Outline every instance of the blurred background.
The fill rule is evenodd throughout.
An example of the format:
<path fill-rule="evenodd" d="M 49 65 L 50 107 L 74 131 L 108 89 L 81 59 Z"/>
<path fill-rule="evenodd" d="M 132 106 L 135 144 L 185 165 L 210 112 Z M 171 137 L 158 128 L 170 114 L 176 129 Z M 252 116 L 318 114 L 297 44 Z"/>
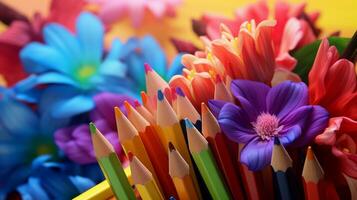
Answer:
<path fill-rule="evenodd" d="M 169 39 L 173 37 L 193 41 L 198 45 L 200 45 L 198 38 L 193 32 L 191 28 L 191 18 L 199 18 L 204 12 L 210 12 L 223 15 L 229 17 L 233 17 L 234 12 L 238 7 L 257 1 L 245 0 L 185 0 L 178 8 L 176 18 L 166 18 L 162 20 L 154 20 L 151 16 L 146 16 L 142 26 L 135 30 L 131 25 L 128 19 L 119 21 L 106 36 L 107 45 L 111 41 L 113 37 L 118 37 L 122 40 L 126 40 L 128 37 L 136 35 L 141 36 L 147 34 L 153 35 L 160 43 L 171 58 L 174 54 L 174 48 L 171 44 Z M 341 31 L 341 36 L 350 37 L 352 36 L 357 26 L 357 11 L 356 13 L 357 4 L 357 0 L 315 0 L 307 1 L 291 0 L 287 2 L 297 3 L 306 2 L 307 4 L 306 11 L 320 11 L 320 16 L 317 25 L 322 28 L 324 34 L 329 34 L 339 30 Z M 37 11 L 47 15 L 50 0 L 2 0 L 3 3 L 13 6 L 27 15 L 32 16 Z M 274 0 L 268 0 L 270 8 L 273 8 Z M 168 29 L 171 31 L 163 31 Z"/>

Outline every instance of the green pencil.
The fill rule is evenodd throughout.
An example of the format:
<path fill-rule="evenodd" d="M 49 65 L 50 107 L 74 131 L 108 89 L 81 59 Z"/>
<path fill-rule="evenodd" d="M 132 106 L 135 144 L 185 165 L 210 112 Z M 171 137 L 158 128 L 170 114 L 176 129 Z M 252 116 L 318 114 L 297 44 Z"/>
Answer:
<path fill-rule="evenodd" d="M 189 120 L 185 119 L 187 131 L 189 147 L 190 151 L 195 162 L 211 195 L 214 200 L 220 200 L 231 199 L 231 198 L 221 176 L 214 158 L 207 141 L 199 132 Z"/>
<path fill-rule="evenodd" d="M 104 174 L 107 179 L 116 198 L 122 200 L 134 200 L 136 199 L 133 191 L 131 187 L 119 160 L 115 152 L 113 147 L 94 125 L 94 123 L 90 123 L 89 125 L 91 133 L 91 136 L 96 157 L 99 164 Z"/>

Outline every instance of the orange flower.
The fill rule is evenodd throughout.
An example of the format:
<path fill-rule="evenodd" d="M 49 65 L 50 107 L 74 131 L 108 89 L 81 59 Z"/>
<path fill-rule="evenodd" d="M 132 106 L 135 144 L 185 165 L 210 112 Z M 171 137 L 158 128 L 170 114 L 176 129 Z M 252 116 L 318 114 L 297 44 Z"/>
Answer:
<path fill-rule="evenodd" d="M 169 84 L 171 88 L 173 88 L 180 87 L 188 98 L 197 109 L 199 110 L 200 106 L 202 102 L 208 103 L 208 99 L 209 100 L 214 98 L 214 94 L 215 86 L 210 74 L 206 72 L 196 72 L 194 69 L 190 71 L 187 69 L 183 69 L 183 74 L 185 75 L 176 75 L 171 79 Z"/>
<path fill-rule="evenodd" d="M 357 88 L 356 90 L 357 83 L 356 74 L 353 63 L 345 59 L 340 59 L 337 50 L 334 46 L 329 46 L 328 40 L 324 39 L 321 43 L 312 68 L 309 74 L 309 95 L 311 104 L 319 104 L 326 108 L 332 117 L 344 116 L 356 120 L 357 118 Z"/>

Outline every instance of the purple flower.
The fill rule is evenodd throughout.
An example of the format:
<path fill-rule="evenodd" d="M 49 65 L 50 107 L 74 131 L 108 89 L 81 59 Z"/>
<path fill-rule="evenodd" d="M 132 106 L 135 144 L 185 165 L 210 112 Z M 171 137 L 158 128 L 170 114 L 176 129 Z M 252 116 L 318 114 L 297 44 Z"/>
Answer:
<path fill-rule="evenodd" d="M 109 93 L 100 93 L 94 97 L 95 107 L 90 114 L 90 121 L 94 122 L 98 128 L 110 142 L 113 146 L 119 156 L 122 155 L 122 151 L 117 134 L 114 112 L 113 110 L 116 105 L 125 113 L 124 105 L 124 101 L 127 101 L 133 105 L 134 105 L 134 100 L 128 96 Z M 64 128 L 57 130 L 55 134 L 55 139 L 56 143 L 59 147 L 69 158 L 75 162 L 82 164 L 95 163 L 96 161 L 91 139 L 90 132 L 88 127 L 88 123 L 78 125 Z"/>
<path fill-rule="evenodd" d="M 245 144 L 240 156 L 240 161 L 249 167 L 250 170 L 257 171 L 270 164 L 274 137 L 278 137 L 284 146 L 300 147 L 307 144 L 326 127 L 328 119 L 328 112 L 322 107 L 308 105 L 308 93 L 307 86 L 303 83 L 297 83 L 286 81 L 272 88 L 262 83 L 245 80 L 234 80 L 231 85 L 231 92 L 240 103 L 240 107 L 234 104 L 211 100 L 209 103 L 212 110 L 218 118 L 219 123 L 224 133 L 232 140 L 236 142 Z"/>

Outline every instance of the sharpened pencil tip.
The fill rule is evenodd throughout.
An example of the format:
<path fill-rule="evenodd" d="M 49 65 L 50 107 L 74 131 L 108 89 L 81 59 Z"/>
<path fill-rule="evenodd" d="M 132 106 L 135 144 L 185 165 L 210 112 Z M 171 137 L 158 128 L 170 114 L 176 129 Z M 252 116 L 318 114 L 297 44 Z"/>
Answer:
<path fill-rule="evenodd" d="M 132 107 L 130 103 L 128 101 L 124 101 L 124 105 L 128 115 L 129 113 L 130 115 Z"/>
<path fill-rule="evenodd" d="M 164 99 L 164 95 L 162 91 L 160 90 L 158 90 L 158 100 L 162 101 Z"/>
<path fill-rule="evenodd" d="M 141 105 L 138 100 L 135 100 L 134 103 L 135 107 L 140 107 Z"/>
<path fill-rule="evenodd" d="M 134 156 L 132 152 L 129 151 L 127 155 L 130 162 L 132 161 Z"/>
<path fill-rule="evenodd" d="M 183 91 L 180 87 L 177 87 L 176 90 L 176 92 L 179 96 L 184 97 L 185 97 L 185 95 Z"/>
<path fill-rule="evenodd" d="M 201 104 L 201 110 L 202 114 L 204 114 L 208 112 L 208 109 L 205 103 L 203 101 Z"/>
<path fill-rule="evenodd" d="M 144 63 L 145 72 L 146 74 L 150 71 L 152 71 L 152 69 L 150 65 L 148 63 Z"/>
<path fill-rule="evenodd" d="M 222 83 L 222 81 L 221 77 L 217 74 L 215 78 L 215 82 L 216 84 L 221 83 Z"/>
<path fill-rule="evenodd" d="M 169 150 L 170 152 L 176 150 L 175 146 L 170 142 L 169 143 Z"/>
<path fill-rule="evenodd" d="M 185 122 L 186 128 L 194 128 L 194 126 L 190 120 L 186 118 L 185 117 Z"/>
<path fill-rule="evenodd" d="M 313 160 L 314 158 L 314 154 L 312 149 L 310 145 L 307 150 L 307 152 L 306 156 L 309 160 Z"/>
<path fill-rule="evenodd" d="M 92 122 L 90 122 L 89 125 L 90 130 L 91 134 L 96 134 L 97 130 L 97 129 L 94 123 Z"/>
<path fill-rule="evenodd" d="M 274 137 L 274 145 L 280 145 L 281 144 L 279 138 L 278 137 Z"/>
<path fill-rule="evenodd" d="M 114 107 L 115 114 L 115 118 L 118 118 L 122 117 L 123 114 L 119 107 Z"/>

